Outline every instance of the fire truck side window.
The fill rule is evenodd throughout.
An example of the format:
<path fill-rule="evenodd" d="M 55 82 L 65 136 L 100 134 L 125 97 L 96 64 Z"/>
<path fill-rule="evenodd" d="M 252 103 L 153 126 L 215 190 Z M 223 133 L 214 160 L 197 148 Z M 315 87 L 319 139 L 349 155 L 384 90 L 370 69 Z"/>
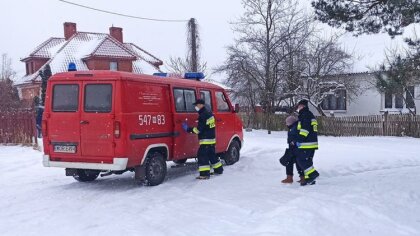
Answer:
<path fill-rule="evenodd" d="M 230 110 L 229 106 L 225 97 L 223 93 L 224 92 L 216 92 L 217 109 L 217 111 L 222 112 L 229 112 Z"/>
<path fill-rule="evenodd" d="M 196 112 L 195 110 L 195 106 L 193 104 L 196 100 L 195 91 L 193 90 L 184 90 L 184 95 L 186 107 L 186 111 L 189 112 Z"/>
<path fill-rule="evenodd" d="M 195 92 L 194 90 L 184 89 L 174 89 L 174 96 L 176 111 L 179 112 L 195 112 L 194 106 L 193 103 L 194 103 L 196 99 Z"/>
<path fill-rule="evenodd" d="M 85 86 L 85 93 L 84 110 L 87 112 L 91 112 L 106 113 L 111 112 L 112 108 L 112 85 L 110 84 L 90 84 Z"/>
<path fill-rule="evenodd" d="M 179 112 L 184 112 L 185 110 L 185 103 L 183 94 L 183 90 L 179 89 L 175 89 L 174 92 L 174 96 L 176 111 Z"/>
<path fill-rule="evenodd" d="M 54 85 L 53 92 L 53 96 L 52 107 L 54 112 L 75 112 L 78 110 L 79 98 L 79 86 L 75 84 L 64 84 L 62 85 Z"/>
<path fill-rule="evenodd" d="M 208 91 L 202 90 L 201 92 L 200 90 L 201 100 L 202 98 L 205 102 L 207 109 L 212 110 L 211 95 L 210 91 Z"/>

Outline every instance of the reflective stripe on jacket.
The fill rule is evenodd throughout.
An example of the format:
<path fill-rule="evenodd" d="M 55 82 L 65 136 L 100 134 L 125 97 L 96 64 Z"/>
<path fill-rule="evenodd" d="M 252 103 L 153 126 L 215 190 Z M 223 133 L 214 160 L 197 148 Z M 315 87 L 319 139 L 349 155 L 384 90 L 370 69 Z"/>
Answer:
<path fill-rule="evenodd" d="M 319 148 L 318 143 L 318 123 L 313 114 L 307 107 L 306 107 L 301 110 L 300 109 L 298 120 L 299 118 L 297 129 L 299 133 L 298 137 L 298 141 L 300 144 L 299 148 L 302 149 L 309 149 L 313 150 Z"/>
<path fill-rule="evenodd" d="M 215 118 L 212 112 L 207 110 L 204 106 L 199 112 L 198 123 L 197 127 L 193 127 L 188 129 L 188 132 L 190 132 L 194 133 L 198 135 L 199 143 L 201 145 L 212 145 L 216 144 L 216 140 L 215 131 L 216 123 Z"/>

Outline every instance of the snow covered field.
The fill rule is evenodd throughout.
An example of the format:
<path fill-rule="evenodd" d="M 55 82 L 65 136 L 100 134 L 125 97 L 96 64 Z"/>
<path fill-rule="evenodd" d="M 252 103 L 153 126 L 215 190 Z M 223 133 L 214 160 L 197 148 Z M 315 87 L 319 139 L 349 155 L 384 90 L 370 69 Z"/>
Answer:
<path fill-rule="evenodd" d="M 278 132 L 268 136 L 265 131 L 254 131 L 246 134 L 246 141 L 240 162 L 226 168 L 224 175 L 215 177 L 208 181 L 198 181 L 194 179 L 196 172 L 191 169 L 170 169 L 168 178 L 162 185 L 155 187 L 139 187 L 134 184 L 132 173 L 101 178 L 92 183 L 80 183 L 69 177 L 65 177 L 63 169 L 41 167 L 42 153 L 26 147 L 0 146 L 0 235 L 194 235 L 198 236 L 211 235 L 288 235 L 382 235 L 420 235 L 420 139 L 384 137 L 346 138 L 320 137 L 320 149 L 315 156 L 315 165 L 321 174 L 316 186 L 301 187 L 296 183 L 287 186 L 280 183 L 286 173 L 277 160 L 285 148 L 285 132 Z"/>

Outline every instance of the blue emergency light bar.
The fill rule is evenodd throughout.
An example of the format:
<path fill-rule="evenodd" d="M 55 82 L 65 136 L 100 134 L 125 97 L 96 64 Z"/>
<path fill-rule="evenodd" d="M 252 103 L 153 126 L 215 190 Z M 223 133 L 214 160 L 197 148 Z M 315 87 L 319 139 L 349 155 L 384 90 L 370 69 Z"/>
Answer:
<path fill-rule="evenodd" d="M 205 78 L 205 77 L 204 73 L 200 72 L 188 72 L 184 74 L 184 79 L 188 79 L 201 80 Z M 160 72 L 158 73 L 154 73 L 153 76 L 164 77 L 171 77 L 171 74 L 167 73 L 164 73 Z"/>
<path fill-rule="evenodd" d="M 192 79 L 201 80 L 205 78 L 205 77 L 204 73 L 200 72 L 187 72 L 186 74 L 185 72 L 184 78 L 187 79 Z"/>

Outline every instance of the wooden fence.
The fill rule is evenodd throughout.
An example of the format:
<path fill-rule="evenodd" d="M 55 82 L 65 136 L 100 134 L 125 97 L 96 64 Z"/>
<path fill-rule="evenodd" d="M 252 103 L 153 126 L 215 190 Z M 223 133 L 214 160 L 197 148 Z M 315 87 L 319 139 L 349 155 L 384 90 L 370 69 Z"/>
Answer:
<path fill-rule="evenodd" d="M 373 116 L 362 116 L 340 117 L 317 117 L 319 125 L 318 129 L 320 134 L 334 136 L 407 136 L 420 138 L 420 116 L 402 115 L 377 115 Z M 287 115 L 272 115 L 268 117 L 264 114 L 254 114 L 252 117 L 245 114 L 241 114 L 244 125 L 245 128 L 264 129 L 270 128 L 275 131 L 286 130 L 285 121 Z"/>
<path fill-rule="evenodd" d="M 0 143 L 5 144 L 32 144 L 36 143 L 36 135 L 35 114 L 33 110 L 0 110 Z"/>
<path fill-rule="evenodd" d="M 287 118 L 287 115 L 275 115 L 273 114 L 269 116 L 267 114 L 259 113 L 254 113 L 249 115 L 244 113 L 240 113 L 239 115 L 242 119 L 244 128 L 261 129 L 269 129 L 273 131 L 283 131 L 287 130 L 287 127 L 285 123 L 285 119 Z"/>

